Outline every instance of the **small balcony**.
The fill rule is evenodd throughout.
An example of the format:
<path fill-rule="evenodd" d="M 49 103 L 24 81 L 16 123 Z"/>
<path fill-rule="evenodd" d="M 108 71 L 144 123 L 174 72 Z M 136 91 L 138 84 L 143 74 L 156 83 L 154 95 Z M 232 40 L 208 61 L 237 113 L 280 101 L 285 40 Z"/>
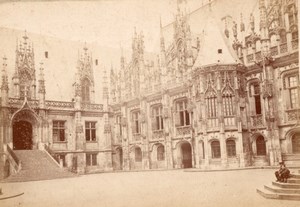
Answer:
<path fill-rule="evenodd" d="M 155 140 L 164 138 L 164 131 L 162 130 L 154 130 L 152 133 L 152 140 Z"/>
<path fill-rule="evenodd" d="M 278 46 L 274 46 L 270 48 L 270 50 L 271 56 L 277 56 L 279 54 L 278 51 Z"/>
<path fill-rule="evenodd" d="M 287 43 L 284 43 L 280 44 L 280 53 L 282 54 L 283 53 L 287 53 L 288 52 Z"/>
<path fill-rule="evenodd" d="M 259 52 L 257 52 L 255 53 L 255 57 L 256 61 L 258 61 L 262 60 L 262 54 L 260 50 Z"/>
<path fill-rule="evenodd" d="M 186 135 L 190 136 L 192 131 L 191 128 L 191 126 L 189 125 L 185 126 L 182 126 L 176 127 L 176 135 L 179 136 L 186 136 Z"/>
<path fill-rule="evenodd" d="M 250 63 L 254 61 L 254 55 L 252 54 L 250 54 L 246 56 L 247 58 L 247 62 Z"/>
<path fill-rule="evenodd" d="M 300 109 L 294 108 L 296 109 L 290 109 L 286 110 L 287 117 L 287 121 L 295 121 L 299 120 L 300 116 Z"/>

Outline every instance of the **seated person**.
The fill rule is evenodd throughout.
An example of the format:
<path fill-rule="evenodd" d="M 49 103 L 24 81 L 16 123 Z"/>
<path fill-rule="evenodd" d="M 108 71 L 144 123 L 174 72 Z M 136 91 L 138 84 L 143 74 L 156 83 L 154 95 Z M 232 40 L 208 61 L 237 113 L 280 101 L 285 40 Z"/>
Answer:
<path fill-rule="evenodd" d="M 290 173 L 289 169 L 285 166 L 284 162 L 279 162 L 280 166 L 279 170 L 275 172 L 275 175 L 277 179 L 277 182 L 287 182 L 287 178 L 289 178 L 290 174 Z"/>

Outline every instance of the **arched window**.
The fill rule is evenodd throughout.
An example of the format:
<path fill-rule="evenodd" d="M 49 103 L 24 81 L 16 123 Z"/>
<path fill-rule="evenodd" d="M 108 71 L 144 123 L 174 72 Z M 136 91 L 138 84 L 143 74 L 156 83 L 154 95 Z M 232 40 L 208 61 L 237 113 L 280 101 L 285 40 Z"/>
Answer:
<path fill-rule="evenodd" d="M 137 147 L 135 149 L 135 162 L 141 162 L 142 160 L 142 153 L 141 148 Z"/>
<path fill-rule="evenodd" d="M 176 102 L 176 107 L 175 122 L 175 126 L 185 126 L 190 125 L 190 117 L 189 113 L 187 109 L 187 101 L 185 98 L 184 100 L 180 100 Z"/>
<path fill-rule="evenodd" d="M 230 94 L 225 94 L 227 95 L 223 95 L 223 102 L 224 116 L 232 116 L 233 114 L 233 96 Z"/>
<path fill-rule="evenodd" d="M 163 145 L 159 145 L 157 148 L 157 160 L 159 161 L 163 161 L 165 158 L 165 150 Z"/>
<path fill-rule="evenodd" d="M 90 100 L 90 83 L 88 79 L 84 79 L 82 82 L 82 101 L 85 102 L 89 102 Z"/>
<path fill-rule="evenodd" d="M 218 141 L 214 141 L 212 142 L 211 143 L 212 157 L 213 158 L 220 158 L 221 156 L 220 146 L 220 142 Z"/>
<path fill-rule="evenodd" d="M 257 136 L 256 143 L 257 155 L 266 155 L 266 144 L 263 136 L 259 136 L 258 138 Z"/>
<path fill-rule="evenodd" d="M 208 96 L 206 98 L 206 102 L 207 108 L 208 118 L 216 118 L 217 116 L 217 98 L 215 94 L 214 95 Z"/>
<path fill-rule="evenodd" d="M 294 153 L 298 153 L 296 154 L 300 153 L 300 133 L 295 133 L 292 137 L 292 152 Z"/>
<path fill-rule="evenodd" d="M 259 115 L 262 114 L 261 99 L 261 95 L 260 86 L 259 82 L 255 82 L 250 85 L 251 96 L 255 99 L 253 100 L 254 104 L 254 109 L 255 115 Z"/>
<path fill-rule="evenodd" d="M 230 157 L 235 157 L 236 155 L 236 144 L 234 140 L 227 140 L 226 143 L 227 156 Z"/>
<path fill-rule="evenodd" d="M 299 105 L 298 100 L 298 90 L 297 88 L 299 84 L 298 75 L 296 72 L 295 74 L 293 74 L 286 76 L 285 77 L 284 83 L 285 87 L 288 91 L 288 98 L 289 96 L 288 105 L 287 103 L 288 108 L 295 109 L 293 108 L 298 108 Z"/>

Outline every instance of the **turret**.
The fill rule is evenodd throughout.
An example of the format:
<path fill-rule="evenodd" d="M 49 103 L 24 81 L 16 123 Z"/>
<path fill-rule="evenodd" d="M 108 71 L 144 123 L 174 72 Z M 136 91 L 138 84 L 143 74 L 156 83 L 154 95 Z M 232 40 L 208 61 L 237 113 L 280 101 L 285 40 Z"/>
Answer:
<path fill-rule="evenodd" d="M 260 33 L 262 49 L 263 54 L 267 55 L 269 52 L 269 35 L 268 31 L 267 16 L 267 12 L 264 0 L 260 0 L 259 2 L 260 16 Z"/>
<path fill-rule="evenodd" d="M 165 60 L 166 56 L 164 36 L 163 35 L 163 31 L 161 19 L 160 20 L 160 65 L 161 67 L 165 67 L 166 65 L 164 64 L 166 64 Z"/>
<path fill-rule="evenodd" d="M 75 83 L 73 84 L 75 93 L 75 98 L 76 102 L 93 103 L 94 101 L 94 80 L 92 64 L 93 65 L 91 54 L 92 53 L 88 53 L 88 49 L 85 44 L 84 49 L 83 47 L 84 52 L 79 58 L 78 56 L 77 67 L 77 71 L 75 75 Z"/>
<path fill-rule="evenodd" d="M 8 94 L 9 90 L 8 83 L 7 68 L 7 64 L 6 62 L 7 58 L 5 57 L 3 57 L 3 61 L 2 76 L 1 93 L 2 100 L 1 105 L 3 107 L 8 106 L 8 97 L 9 99 Z"/>
<path fill-rule="evenodd" d="M 18 41 L 17 40 L 16 55 L 16 59 L 15 72 L 12 78 L 14 87 L 13 88 L 13 93 L 14 97 L 19 98 L 24 98 L 25 92 L 25 88 L 27 88 L 27 98 L 35 99 L 36 95 L 36 83 L 35 70 L 34 55 L 34 51 L 33 44 L 28 43 L 28 37 L 25 30 L 25 33 L 23 37 L 23 42 L 18 43 Z"/>
<path fill-rule="evenodd" d="M 44 108 L 45 106 L 45 95 L 46 93 L 45 86 L 44 71 L 43 64 L 41 61 L 40 65 L 40 69 L 39 78 L 38 82 L 39 82 L 38 90 L 39 98 L 39 104 L 40 108 Z"/>

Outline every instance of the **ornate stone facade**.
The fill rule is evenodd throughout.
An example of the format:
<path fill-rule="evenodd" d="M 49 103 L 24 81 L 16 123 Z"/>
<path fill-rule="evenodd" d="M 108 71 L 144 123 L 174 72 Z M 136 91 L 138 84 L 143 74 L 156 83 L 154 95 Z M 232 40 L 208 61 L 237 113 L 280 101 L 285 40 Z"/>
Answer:
<path fill-rule="evenodd" d="M 103 79 L 103 103 L 95 103 L 96 82 L 101 80 L 94 79 L 92 55 L 86 47 L 78 58 L 76 72 L 74 76 L 72 101 L 45 100 L 47 78 L 44 74 L 44 65 L 40 64 L 38 80 L 36 78 L 34 48 L 25 34 L 21 42 L 17 41 L 15 71 L 10 86 L 8 80 L 6 59 L 4 58 L 2 71 L 1 98 L 0 143 L 3 166 L 10 157 L 13 150 L 25 148 L 46 150 L 69 169 L 81 173 L 115 170 L 167 169 L 192 167 L 204 169 L 223 168 L 240 168 L 251 166 L 276 165 L 283 160 L 289 165 L 298 164 L 300 153 L 300 102 L 298 37 L 297 4 L 295 0 L 270 1 L 258 0 L 257 13 L 241 14 L 241 20 L 232 21 L 232 17 L 226 16 L 219 21 L 214 14 L 214 6 L 219 1 L 214 1 L 196 11 L 203 15 L 203 19 L 194 19 L 200 32 L 193 32 L 190 22 L 193 16 L 184 12 L 179 6 L 171 27 L 163 27 L 160 21 L 160 35 L 159 54 L 147 54 L 144 45 L 144 33 L 135 31 L 132 40 L 132 53 L 129 61 L 125 61 L 125 55 L 121 56 L 119 69 L 110 68 L 110 86 L 107 82 L 105 72 Z M 24 146 L 17 141 L 24 136 L 16 137 L 15 127 L 29 126 L 30 139 L 24 139 Z M 244 23 L 245 16 L 249 16 L 249 23 Z M 224 28 L 220 28 L 221 20 L 225 23 Z M 173 30 L 168 40 L 166 36 Z M 39 85 L 36 92 L 36 81 Z"/>
<path fill-rule="evenodd" d="M 138 52 L 133 48 L 133 58 L 127 63 L 121 57 L 121 65 L 120 70 L 111 72 L 112 104 L 113 115 L 111 121 L 114 127 L 112 135 L 113 149 L 116 153 L 113 159 L 115 169 L 125 169 L 181 168 L 192 167 L 205 169 L 218 168 L 240 168 L 250 166 L 277 165 L 279 161 L 284 160 L 290 165 L 299 164 L 294 158 L 300 156 L 299 139 L 299 84 L 298 49 L 293 42 L 298 42 L 297 7 L 296 1 L 269 1 L 259 0 L 257 6 L 259 17 L 249 13 L 249 25 L 244 24 L 242 14 L 239 31 L 237 21 L 230 24 L 229 17 L 224 17 L 225 23 L 225 30 L 220 29 L 214 15 L 214 3 L 200 9 L 205 15 L 205 21 L 210 27 L 203 27 L 203 34 L 194 34 L 188 22 L 192 15 L 184 14 L 179 7 L 173 23 L 173 38 L 167 46 L 164 36 L 164 29 L 161 24 L 160 39 L 160 54 L 151 61 L 155 64 L 146 65 L 144 60 L 140 62 L 138 70 L 133 70 Z M 141 85 L 129 85 L 137 81 Z M 256 27 L 255 21 L 259 21 L 259 28 Z M 126 125 L 117 120 L 125 120 Z M 132 93 L 133 90 L 139 90 L 139 93 Z M 125 74 L 133 80 L 125 78 Z M 251 28 L 247 32 L 244 28 Z M 132 43 L 135 45 L 136 37 Z"/>

